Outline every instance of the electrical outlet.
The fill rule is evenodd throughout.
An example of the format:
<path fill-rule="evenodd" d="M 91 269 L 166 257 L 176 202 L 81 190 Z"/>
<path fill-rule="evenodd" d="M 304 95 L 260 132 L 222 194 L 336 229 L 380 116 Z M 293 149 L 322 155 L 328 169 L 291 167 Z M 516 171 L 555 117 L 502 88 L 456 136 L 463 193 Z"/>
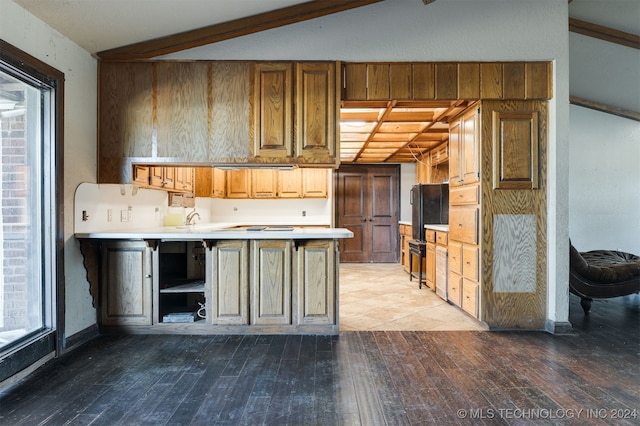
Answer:
<path fill-rule="evenodd" d="M 302 216 L 305 217 L 306 217 L 306 212 L 304 209 L 302 212 Z"/>
<path fill-rule="evenodd" d="M 112 209 L 107 209 L 107 222 L 112 222 Z"/>
<path fill-rule="evenodd" d="M 236 215 L 238 211 L 238 208 L 237 207 L 233 207 L 233 214 Z"/>
<path fill-rule="evenodd" d="M 128 206 L 127 213 L 127 221 L 131 221 L 132 219 L 132 208 L 133 210 L 132 206 Z"/>

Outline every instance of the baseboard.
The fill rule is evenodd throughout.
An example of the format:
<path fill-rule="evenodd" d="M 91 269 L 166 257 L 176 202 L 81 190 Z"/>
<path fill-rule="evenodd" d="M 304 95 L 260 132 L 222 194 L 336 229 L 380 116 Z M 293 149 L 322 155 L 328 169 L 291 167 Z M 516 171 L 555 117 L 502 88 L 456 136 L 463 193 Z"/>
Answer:
<path fill-rule="evenodd" d="M 558 322 L 551 320 L 546 320 L 545 325 L 545 331 L 549 332 L 549 333 L 558 335 L 567 334 L 572 334 L 572 326 L 570 322 L 562 322 L 558 321 Z"/>
<path fill-rule="evenodd" d="M 69 337 L 65 341 L 65 347 L 63 353 L 76 348 L 96 338 L 100 335 L 99 329 L 97 324 L 94 324 L 76 333 Z"/>

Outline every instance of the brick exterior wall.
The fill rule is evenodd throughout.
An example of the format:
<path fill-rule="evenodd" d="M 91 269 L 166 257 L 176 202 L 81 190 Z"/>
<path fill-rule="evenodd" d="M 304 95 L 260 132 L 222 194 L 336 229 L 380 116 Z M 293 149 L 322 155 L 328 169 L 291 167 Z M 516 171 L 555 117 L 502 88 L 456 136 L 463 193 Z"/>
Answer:
<path fill-rule="evenodd" d="M 28 189 L 28 175 L 26 129 L 25 115 L 0 119 L 2 128 L 1 142 L 2 154 L 1 170 L 2 178 L 1 186 L 2 194 L 1 200 L 2 220 L 2 263 L 3 281 L 0 285 L 1 292 L 0 299 L 2 306 L 0 322 L 0 331 L 7 331 L 29 327 L 28 308 L 28 278 L 29 228 L 27 211 Z"/>

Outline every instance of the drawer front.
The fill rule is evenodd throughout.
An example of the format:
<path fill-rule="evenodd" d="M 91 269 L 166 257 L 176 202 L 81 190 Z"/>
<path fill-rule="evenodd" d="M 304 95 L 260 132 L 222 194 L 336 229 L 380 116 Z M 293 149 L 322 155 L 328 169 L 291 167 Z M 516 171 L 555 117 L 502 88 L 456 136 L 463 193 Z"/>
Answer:
<path fill-rule="evenodd" d="M 461 307 L 462 289 L 462 277 L 455 273 L 450 271 L 447 284 L 447 296 L 448 300 L 457 306 Z"/>
<path fill-rule="evenodd" d="M 446 232 L 436 231 L 436 242 L 437 244 L 442 246 L 446 246 L 448 242 L 448 235 Z"/>
<path fill-rule="evenodd" d="M 464 245 L 462 249 L 462 268 L 464 277 L 474 281 L 479 281 L 479 247 L 471 245 Z"/>
<path fill-rule="evenodd" d="M 450 205 L 460 205 L 479 204 L 479 185 L 469 185 L 456 187 L 450 189 Z"/>
<path fill-rule="evenodd" d="M 435 230 L 427 229 L 425 231 L 425 238 L 427 242 L 435 243 L 436 241 L 436 232 Z"/>
<path fill-rule="evenodd" d="M 469 280 L 465 278 L 463 279 L 462 300 L 462 308 L 471 315 L 476 318 L 478 317 L 478 283 Z"/>
<path fill-rule="evenodd" d="M 479 209 L 476 207 L 452 207 L 450 210 L 450 230 L 449 235 L 450 239 L 465 243 L 478 244 L 478 231 Z"/>
<path fill-rule="evenodd" d="M 462 244 L 455 241 L 450 241 L 448 247 L 448 256 L 449 270 L 459 275 L 462 275 Z"/>

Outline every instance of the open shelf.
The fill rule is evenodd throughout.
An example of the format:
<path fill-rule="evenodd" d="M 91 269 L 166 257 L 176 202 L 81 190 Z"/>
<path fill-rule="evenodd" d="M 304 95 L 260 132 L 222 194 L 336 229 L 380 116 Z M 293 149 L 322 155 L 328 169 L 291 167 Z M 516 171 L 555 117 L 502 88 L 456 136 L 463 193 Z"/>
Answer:
<path fill-rule="evenodd" d="M 204 281 L 200 280 L 190 281 L 185 283 L 172 285 L 170 284 L 165 288 L 160 288 L 160 293 L 196 293 L 205 291 L 205 285 Z"/>

